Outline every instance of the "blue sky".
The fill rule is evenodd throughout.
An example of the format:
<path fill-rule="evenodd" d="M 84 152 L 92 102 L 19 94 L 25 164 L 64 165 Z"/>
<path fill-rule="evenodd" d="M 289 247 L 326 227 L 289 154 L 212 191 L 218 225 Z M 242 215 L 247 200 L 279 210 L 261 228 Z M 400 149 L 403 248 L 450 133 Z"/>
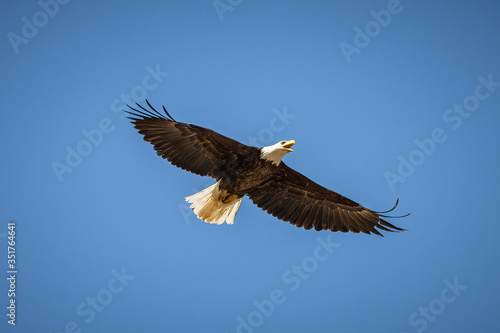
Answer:
<path fill-rule="evenodd" d="M 286 1 L 66 1 L 45 0 L 3 3 L 1 14 L 2 89 L 0 227 L 0 275 L 7 277 L 7 222 L 17 221 L 16 328 L 7 323 L 8 280 L 0 280 L 1 332 L 400 332 L 496 332 L 500 330 L 498 213 L 500 95 L 499 2 L 493 1 Z M 284 158 L 286 163 L 314 180 L 374 210 L 387 210 L 400 198 L 396 213 L 413 215 L 395 222 L 409 231 L 379 236 L 307 231 L 275 219 L 244 199 L 234 225 L 211 226 L 196 219 L 183 199 L 214 182 L 176 168 L 160 158 L 123 117 L 121 110 L 127 101 L 142 103 L 146 97 L 155 106 L 165 105 L 175 119 L 211 128 L 242 142 L 265 146 L 283 139 L 296 139 L 295 151 Z"/>

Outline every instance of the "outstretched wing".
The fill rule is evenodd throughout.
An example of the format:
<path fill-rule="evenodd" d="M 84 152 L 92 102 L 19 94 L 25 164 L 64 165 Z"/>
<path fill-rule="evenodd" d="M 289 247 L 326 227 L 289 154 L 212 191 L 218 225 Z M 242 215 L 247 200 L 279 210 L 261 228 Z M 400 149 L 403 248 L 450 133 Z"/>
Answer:
<path fill-rule="evenodd" d="M 168 114 L 167 110 L 163 107 L 164 115 L 155 110 L 147 100 L 149 110 L 138 104 L 136 108 L 127 105 L 132 111 L 124 110 L 131 115 L 131 121 L 140 134 L 144 135 L 144 140 L 151 143 L 159 156 L 167 160 L 176 166 L 202 176 L 209 176 L 216 179 L 220 178 L 226 165 L 238 159 L 239 155 L 250 149 L 258 149 L 247 146 L 209 129 L 190 124 L 177 122 Z"/>
<path fill-rule="evenodd" d="M 290 168 L 281 161 L 276 178 L 254 189 L 247 193 L 249 197 L 256 205 L 279 219 L 306 229 L 326 230 L 347 232 L 349 231 L 357 233 L 362 232 L 368 234 L 372 233 L 383 236 L 376 228 L 386 231 L 404 231 L 383 219 L 391 217 L 383 214 L 392 211 L 397 205 L 389 211 L 383 212 L 376 212 L 368 209 L 349 199 L 314 182 L 300 173 Z"/>

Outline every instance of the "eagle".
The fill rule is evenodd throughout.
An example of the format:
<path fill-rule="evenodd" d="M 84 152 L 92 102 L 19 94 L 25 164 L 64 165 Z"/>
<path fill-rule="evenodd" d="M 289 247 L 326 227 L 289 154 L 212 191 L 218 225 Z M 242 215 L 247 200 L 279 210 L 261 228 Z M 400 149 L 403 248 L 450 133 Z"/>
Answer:
<path fill-rule="evenodd" d="M 137 108 L 127 104 L 129 118 L 144 140 L 152 144 L 157 154 L 175 166 L 201 176 L 208 176 L 216 180 L 215 184 L 199 192 L 185 198 L 198 218 L 205 222 L 219 225 L 224 223 L 233 224 L 243 198 L 245 194 L 255 204 L 263 210 L 281 220 L 306 229 L 325 230 L 382 235 L 378 229 L 390 232 L 406 230 L 387 222 L 385 218 L 399 218 L 407 216 L 392 216 L 386 215 L 397 207 L 399 198 L 392 209 L 382 212 L 373 211 L 341 195 L 318 184 L 285 164 L 281 159 L 288 153 L 293 151 L 291 147 L 297 143 L 293 140 L 284 140 L 270 146 L 260 147 L 248 146 L 205 127 L 175 121 L 163 105 L 164 114 L 160 113 L 146 100 L 149 110 L 136 102 Z"/>

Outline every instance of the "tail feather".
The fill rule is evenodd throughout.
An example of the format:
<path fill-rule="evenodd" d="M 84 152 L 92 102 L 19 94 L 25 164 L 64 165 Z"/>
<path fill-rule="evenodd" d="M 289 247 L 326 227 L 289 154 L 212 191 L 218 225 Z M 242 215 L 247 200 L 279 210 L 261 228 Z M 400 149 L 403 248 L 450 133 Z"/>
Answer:
<path fill-rule="evenodd" d="M 228 224 L 233 224 L 241 203 L 242 197 L 234 199 L 226 203 L 219 200 L 220 191 L 219 188 L 219 182 L 199 192 L 185 198 L 187 202 L 191 204 L 190 208 L 193 210 L 197 217 L 206 222 L 219 225 L 225 222 Z"/>

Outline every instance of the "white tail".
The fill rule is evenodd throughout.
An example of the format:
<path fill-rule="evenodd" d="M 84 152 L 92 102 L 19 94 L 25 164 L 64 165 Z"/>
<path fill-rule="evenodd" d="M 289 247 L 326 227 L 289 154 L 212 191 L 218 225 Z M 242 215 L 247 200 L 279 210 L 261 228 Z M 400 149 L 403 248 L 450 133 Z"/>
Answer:
<path fill-rule="evenodd" d="M 223 202 L 219 200 L 221 191 L 219 189 L 219 184 L 218 182 L 213 185 L 197 193 L 187 197 L 184 199 L 189 203 L 191 203 L 190 207 L 198 217 L 205 222 L 221 225 L 225 220 L 227 224 L 233 224 L 237 212 L 238 212 L 243 197 L 233 199 L 227 202 Z"/>

